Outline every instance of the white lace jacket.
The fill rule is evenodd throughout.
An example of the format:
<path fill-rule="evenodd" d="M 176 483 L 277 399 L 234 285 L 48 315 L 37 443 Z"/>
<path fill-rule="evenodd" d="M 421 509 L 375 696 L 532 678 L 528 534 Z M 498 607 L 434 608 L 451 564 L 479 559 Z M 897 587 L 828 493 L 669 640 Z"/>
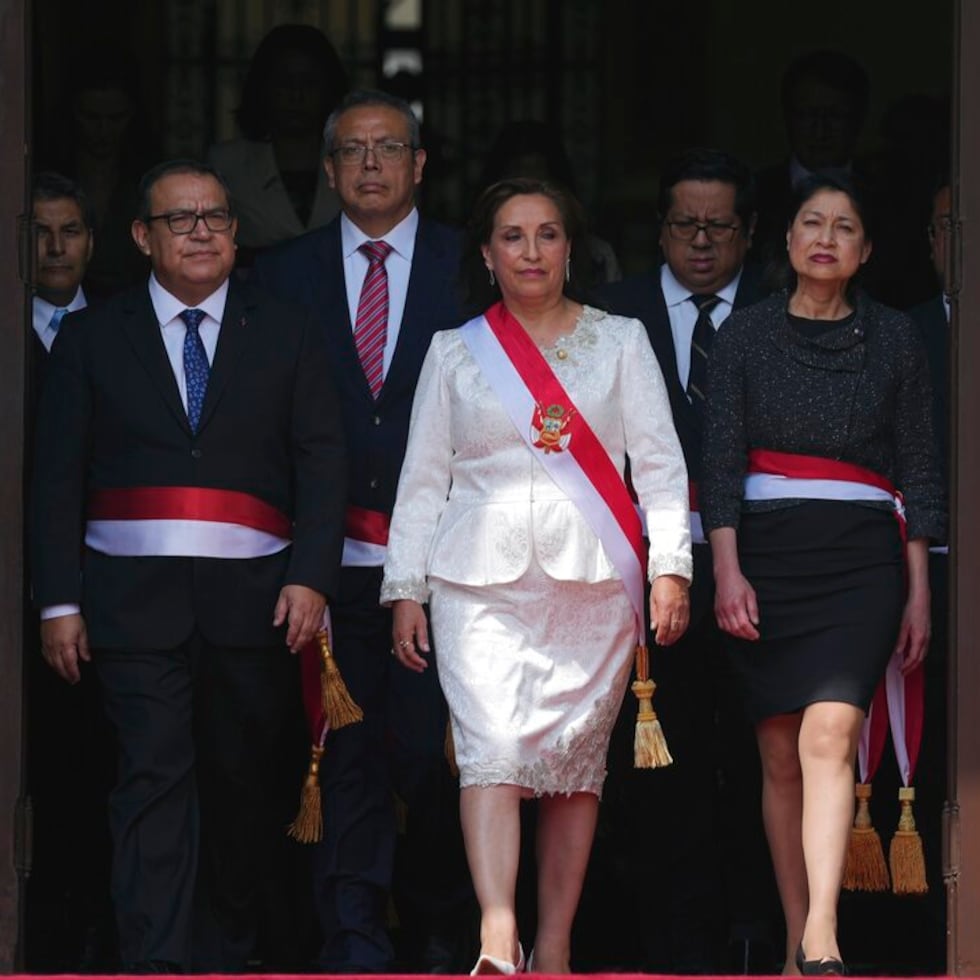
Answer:
<path fill-rule="evenodd" d="M 381 596 L 383 604 L 403 598 L 424 602 L 428 599 L 427 577 L 435 576 L 454 583 L 478 586 L 514 581 L 528 568 L 532 551 L 541 567 L 554 579 L 595 582 L 619 577 L 598 539 L 576 507 L 551 479 L 514 427 L 456 331 L 436 333 L 423 366 L 413 408 L 409 439 L 392 519 Z M 586 306 L 573 332 L 542 353 L 622 473 L 628 455 L 632 481 L 645 514 L 650 541 L 648 577 L 670 573 L 692 578 L 686 467 L 675 431 L 659 366 L 640 321 L 609 315 Z"/>

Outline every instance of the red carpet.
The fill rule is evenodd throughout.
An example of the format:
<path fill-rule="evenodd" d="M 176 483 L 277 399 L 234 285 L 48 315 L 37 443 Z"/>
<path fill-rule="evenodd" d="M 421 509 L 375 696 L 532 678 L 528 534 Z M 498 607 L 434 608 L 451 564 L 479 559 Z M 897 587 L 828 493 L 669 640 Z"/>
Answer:
<path fill-rule="evenodd" d="M 313 977 L 325 977 L 333 975 L 308 973 L 302 974 L 263 974 L 253 973 L 236 975 L 232 974 L 195 974 L 208 980 L 254 980 L 259 976 L 269 980 L 309 980 Z M 596 980 L 693 980 L 689 975 L 681 976 L 653 974 L 623 973 L 592 973 L 577 975 L 587 976 Z M 360 975 L 346 974 L 338 976 L 338 980 L 417 980 L 423 974 Z M 127 976 L 122 974 L 44 974 L 46 980 L 106 980 Z M 697 980 L 745 980 L 745 975 L 737 975 L 727 976 L 699 976 Z M 36 977 L 40 974 L 12 974 L 10 980 L 25 980 L 29 977 Z M 752 980 L 765 980 L 764 975 L 752 975 Z M 912 976 L 903 980 L 927 980 Z M 526 976 L 547 976 L 549 975 L 533 973 Z M 439 975 L 451 980 L 453 975 Z M 938 980 L 934 974 L 928 980 Z"/>

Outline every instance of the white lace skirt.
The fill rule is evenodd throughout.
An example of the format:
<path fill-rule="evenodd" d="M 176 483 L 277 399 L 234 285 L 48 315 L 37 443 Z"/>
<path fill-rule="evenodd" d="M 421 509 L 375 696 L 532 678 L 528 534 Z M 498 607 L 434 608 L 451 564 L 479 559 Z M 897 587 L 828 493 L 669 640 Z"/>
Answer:
<path fill-rule="evenodd" d="M 600 795 L 605 775 L 608 744 L 630 674 L 634 644 L 634 614 L 621 583 L 613 580 L 592 584 L 551 579 L 533 560 L 530 569 L 516 582 L 476 588 L 431 578 L 431 611 L 438 670 L 450 713 L 461 786 L 518 785 L 534 795 L 582 792 Z"/>

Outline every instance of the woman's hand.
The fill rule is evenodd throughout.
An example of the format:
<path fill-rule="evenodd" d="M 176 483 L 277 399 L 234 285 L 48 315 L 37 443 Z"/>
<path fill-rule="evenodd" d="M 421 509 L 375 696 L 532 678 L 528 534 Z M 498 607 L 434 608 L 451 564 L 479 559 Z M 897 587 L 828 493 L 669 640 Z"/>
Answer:
<path fill-rule="evenodd" d="M 927 652 L 931 634 L 931 597 L 928 576 L 928 540 L 921 538 L 908 540 L 906 551 L 908 589 L 895 650 L 902 657 L 901 672 L 906 675 L 921 665 Z"/>
<path fill-rule="evenodd" d="M 760 636 L 758 629 L 759 616 L 755 591 L 739 569 L 720 575 L 716 573 L 715 614 L 719 627 L 724 631 L 738 638 L 749 640 L 757 640 Z"/>
<path fill-rule="evenodd" d="M 920 594 L 910 594 L 904 606 L 896 649 L 902 659 L 901 670 L 906 675 L 922 664 L 928 649 L 931 633 L 930 597 L 928 591 L 924 596 Z"/>
<path fill-rule="evenodd" d="M 736 532 L 733 527 L 722 527 L 711 530 L 709 537 L 712 550 L 715 584 L 715 614 L 719 627 L 724 631 L 738 638 L 749 640 L 758 640 L 760 635 L 758 629 L 759 616 L 756 594 L 750 583 L 742 574 L 738 558 Z"/>
<path fill-rule="evenodd" d="M 427 622 L 423 606 L 412 600 L 397 600 L 392 603 L 392 653 L 406 668 L 420 673 L 428 667 L 427 661 L 418 652 L 430 653 Z"/>
<path fill-rule="evenodd" d="M 687 580 L 677 575 L 660 575 L 653 580 L 650 596 L 650 621 L 655 640 L 658 645 L 667 646 L 677 641 L 686 630 L 689 620 L 689 586 Z"/>

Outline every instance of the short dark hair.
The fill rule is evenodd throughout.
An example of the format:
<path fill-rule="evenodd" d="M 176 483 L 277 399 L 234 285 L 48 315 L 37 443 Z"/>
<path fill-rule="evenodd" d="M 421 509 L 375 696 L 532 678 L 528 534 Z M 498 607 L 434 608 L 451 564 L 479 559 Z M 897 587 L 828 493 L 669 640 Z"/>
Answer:
<path fill-rule="evenodd" d="M 730 153 L 717 149 L 702 147 L 691 147 L 682 151 L 671 159 L 663 169 L 659 183 L 658 206 L 659 219 L 663 222 L 673 203 L 673 189 L 677 184 L 687 180 L 702 181 L 717 181 L 732 185 L 735 190 L 735 211 L 741 222 L 743 235 L 749 236 L 756 209 L 755 179 L 750 168 Z"/>
<path fill-rule="evenodd" d="M 225 179 L 219 171 L 210 165 L 192 158 L 177 158 L 159 163 L 142 175 L 138 187 L 138 213 L 136 217 L 145 223 L 151 214 L 151 192 L 156 183 L 169 175 L 182 174 L 213 177 L 219 184 L 225 193 L 229 209 L 234 213 L 234 205 L 229 187 Z"/>
<path fill-rule="evenodd" d="M 52 171 L 44 171 L 36 174 L 32 182 L 32 202 L 68 199 L 73 200 L 79 208 L 84 224 L 89 231 L 94 230 L 96 219 L 95 211 L 87 195 L 78 182 L 62 174 Z"/>
<path fill-rule="evenodd" d="M 515 177 L 499 181 L 487 187 L 479 197 L 468 225 L 462 267 L 467 306 L 474 313 L 481 311 L 500 298 L 499 287 L 490 285 L 487 270 L 483 261 L 481 247 L 490 241 L 496 216 L 502 206 L 513 197 L 524 195 L 541 195 L 552 201 L 558 210 L 565 233 L 572 245 L 569 282 L 565 291 L 572 296 L 581 296 L 588 280 L 589 252 L 586 241 L 584 212 L 576 198 L 562 186 L 535 178 Z"/>
<path fill-rule="evenodd" d="M 858 178 L 843 169 L 829 169 L 808 175 L 795 186 L 790 201 L 788 226 L 792 225 L 796 217 L 807 202 L 818 193 L 822 191 L 831 191 L 843 193 L 849 198 L 861 222 L 866 240 L 873 241 L 874 219 L 872 197 L 866 185 Z"/>
<path fill-rule="evenodd" d="M 801 81 L 808 79 L 816 80 L 847 96 L 851 106 L 854 122 L 861 125 L 866 117 L 870 98 L 870 80 L 864 68 L 855 60 L 842 52 L 828 49 L 820 49 L 805 53 L 792 61 L 784 73 L 781 84 L 781 98 L 784 115 L 788 115 L 792 108 L 792 101 L 796 90 Z"/>
<path fill-rule="evenodd" d="M 409 133 L 409 141 L 413 150 L 419 149 L 421 145 L 420 124 L 409 103 L 400 97 L 379 90 L 359 89 L 347 94 L 328 116 L 324 129 L 323 137 L 325 153 L 329 155 L 333 152 L 336 127 L 340 116 L 352 109 L 367 106 L 379 106 L 392 109 L 400 113 L 405 119 Z"/>
<path fill-rule="evenodd" d="M 280 24 L 267 33 L 258 46 L 252 58 L 243 83 L 241 99 L 236 116 L 242 135 L 251 140 L 260 140 L 268 138 L 271 126 L 267 106 L 270 78 L 278 60 L 284 52 L 295 51 L 305 54 L 320 68 L 322 75 L 320 93 L 328 113 L 335 107 L 349 87 L 348 74 L 336 50 L 322 31 L 312 25 L 300 24 Z"/>

